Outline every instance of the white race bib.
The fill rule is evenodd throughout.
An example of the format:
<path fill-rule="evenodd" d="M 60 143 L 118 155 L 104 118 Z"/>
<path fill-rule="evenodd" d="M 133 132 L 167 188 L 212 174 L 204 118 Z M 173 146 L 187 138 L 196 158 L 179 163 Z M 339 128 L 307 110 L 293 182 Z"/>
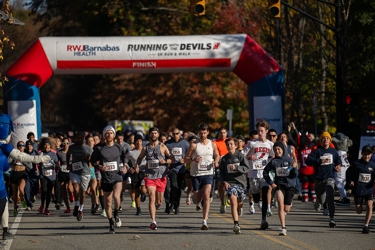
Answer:
<path fill-rule="evenodd" d="M 118 166 L 117 161 L 113 161 L 111 162 L 107 162 L 103 163 L 104 168 L 105 167 L 108 167 L 107 171 L 116 171 L 118 170 Z"/>
<path fill-rule="evenodd" d="M 227 164 L 227 173 L 236 173 L 239 165 L 239 163 L 235 163 L 231 164 Z M 230 166 L 233 165 L 236 167 L 235 170 L 232 170 Z"/>
<path fill-rule="evenodd" d="M 276 168 L 276 176 L 282 177 L 289 176 L 290 170 L 289 171 L 288 167 L 280 167 Z"/>
<path fill-rule="evenodd" d="M 158 169 L 159 167 L 159 160 L 155 159 L 156 160 L 148 160 L 147 163 L 147 168 L 150 169 Z"/>
<path fill-rule="evenodd" d="M 177 162 L 182 158 L 182 148 L 180 148 L 174 147 L 176 148 L 172 148 L 171 152 Z"/>
<path fill-rule="evenodd" d="M 253 165 L 253 170 L 262 170 L 266 167 L 263 165 L 263 160 L 261 159 L 256 159 L 258 160 L 254 160 L 252 161 Z"/>
<path fill-rule="evenodd" d="M 47 177 L 50 176 L 52 176 L 52 170 L 50 169 L 46 170 L 43 170 L 43 175 Z"/>
<path fill-rule="evenodd" d="M 320 164 L 323 165 L 331 165 L 333 162 L 333 158 L 332 154 L 326 154 L 320 157 L 322 163 Z"/>
<path fill-rule="evenodd" d="M 83 169 L 83 165 L 82 162 L 74 162 L 76 163 L 72 163 L 72 167 L 73 171 L 77 171 Z"/>
<path fill-rule="evenodd" d="M 67 169 L 67 165 L 61 165 L 61 172 L 69 173 L 69 170 Z"/>
<path fill-rule="evenodd" d="M 359 182 L 366 183 L 370 182 L 371 178 L 371 174 L 359 173 L 358 183 Z"/>
<path fill-rule="evenodd" d="M 203 162 L 199 162 L 198 165 L 198 171 L 206 171 L 211 170 L 212 164 L 212 160 L 211 162 L 209 161 L 201 161 Z"/>

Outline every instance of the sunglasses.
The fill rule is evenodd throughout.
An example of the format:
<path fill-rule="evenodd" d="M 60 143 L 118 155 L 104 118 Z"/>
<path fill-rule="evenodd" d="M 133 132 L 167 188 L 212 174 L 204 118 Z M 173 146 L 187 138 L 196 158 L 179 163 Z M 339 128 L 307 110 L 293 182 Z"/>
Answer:
<path fill-rule="evenodd" d="M 62 145 L 69 145 L 69 142 L 63 142 Z"/>
<path fill-rule="evenodd" d="M 179 135 L 181 133 L 172 133 L 175 135 Z"/>
<path fill-rule="evenodd" d="M 276 137 L 278 135 L 270 135 L 270 137 Z"/>
<path fill-rule="evenodd" d="M 25 144 L 19 144 L 18 147 L 25 147 Z"/>

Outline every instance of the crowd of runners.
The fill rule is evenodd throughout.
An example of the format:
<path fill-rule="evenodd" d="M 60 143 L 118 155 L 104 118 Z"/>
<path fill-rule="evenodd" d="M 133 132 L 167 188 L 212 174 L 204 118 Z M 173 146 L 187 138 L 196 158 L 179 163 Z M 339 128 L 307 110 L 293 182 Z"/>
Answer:
<path fill-rule="evenodd" d="M 83 218 L 84 205 L 91 204 L 91 214 L 99 213 L 108 219 L 110 233 L 115 233 L 115 228 L 122 225 L 119 213 L 126 188 L 130 189 L 131 205 L 138 216 L 142 216 L 141 203 L 148 199 L 148 209 L 150 216 L 150 229 L 157 230 L 156 213 L 165 201 L 165 213 L 179 214 L 182 196 L 182 190 L 186 190 L 186 205 L 195 207 L 196 211 L 202 211 L 201 230 L 209 230 L 208 224 L 211 202 L 216 192 L 220 200 L 220 213 L 226 213 L 228 207 L 233 219 L 233 233 L 240 234 L 239 216 L 243 215 L 245 200 L 248 200 L 248 212 L 255 215 L 257 209 L 261 210 L 260 229 L 264 230 L 268 228 L 267 217 L 273 216 L 272 207 L 277 208 L 281 226 L 280 235 L 287 235 L 286 220 L 287 214 L 291 209 L 294 194 L 302 202 L 312 202 L 311 208 L 329 217 L 327 225 L 331 228 L 335 227 L 335 206 L 350 206 L 350 200 L 347 196 L 347 189 L 351 189 L 354 199 L 355 212 L 362 213 L 363 203 L 366 207 L 366 215 L 362 233 L 369 233 L 369 223 L 372 215 L 375 173 L 375 159 L 372 148 L 368 145 L 362 148 L 361 158 L 349 161 L 347 148 L 351 146 L 351 139 L 340 133 L 333 135 L 323 131 L 316 139 L 313 134 L 299 133 L 294 124 L 290 123 L 285 131 L 278 133 L 264 119 L 256 124 L 256 130 L 250 132 L 248 136 L 237 135 L 228 137 L 226 128 L 220 128 L 215 139 L 211 138 L 212 134 L 207 123 L 201 123 L 191 133 L 175 128 L 169 133 L 162 132 L 156 127 L 149 128 L 147 134 L 116 131 L 112 126 L 106 126 L 101 133 L 77 132 L 73 135 L 68 136 L 62 133 L 54 134 L 37 142 L 33 133 L 29 133 L 26 140 L 17 142 L 17 149 L 31 155 L 49 155 L 50 162 L 37 164 L 22 162 L 8 158 L 10 169 L 3 173 L 9 196 L 8 201 L 13 204 L 13 215 L 17 217 L 20 206 L 28 210 L 34 210 L 47 216 L 51 215 L 51 203 L 57 212 L 70 213 L 80 222 Z M 33 203 L 40 194 L 41 204 L 39 208 L 34 208 Z M 340 194 L 340 199 L 335 201 L 333 195 L 336 188 Z M 91 197 L 91 202 L 85 200 L 87 196 Z"/>

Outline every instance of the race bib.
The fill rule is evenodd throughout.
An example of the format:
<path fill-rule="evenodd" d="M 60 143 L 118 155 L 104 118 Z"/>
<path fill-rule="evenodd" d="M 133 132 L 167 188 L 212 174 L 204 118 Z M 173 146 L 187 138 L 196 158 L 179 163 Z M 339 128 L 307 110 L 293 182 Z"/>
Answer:
<path fill-rule="evenodd" d="M 46 170 L 43 170 L 43 175 L 47 177 L 50 176 L 52 176 L 52 170 L 50 169 Z"/>
<path fill-rule="evenodd" d="M 72 163 L 72 169 L 73 171 L 77 171 L 83 169 L 83 165 L 82 162 L 74 162 L 76 163 Z"/>
<path fill-rule="evenodd" d="M 182 158 L 182 148 L 178 148 L 174 147 L 176 148 L 172 148 L 171 152 L 177 162 L 178 161 Z"/>
<path fill-rule="evenodd" d="M 332 154 L 326 154 L 320 157 L 322 163 L 320 164 L 323 165 L 331 165 L 333 162 L 333 158 Z"/>
<path fill-rule="evenodd" d="M 262 170 L 266 167 L 263 165 L 263 160 L 261 159 L 256 159 L 258 160 L 254 160 L 252 161 L 253 165 L 253 170 Z"/>
<path fill-rule="evenodd" d="M 239 165 L 239 163 L 236 163 L 232 164 L 227 164 L 227 173 L 236 173 Z M 236 167 L 235 170 L 233 170 L 231 169 L 231 165 L 234 165 Z"/>
<path fill-rule="evenodd" d="M 289 176 L 290 170 L 289 171 L 288 167 L 280 167 L 276 168 L 276 176 L 282 177 Z"/>
<path fill-rule="evenodd" d="M 111 161 L 113 162 L 107 162 L 103 163 L 104 168 L 105 167 L 108 167 L 107 171 L 117 171 L 118 169 L 118 165 L 116 161 Z"/>
<path fill-rule="evenodd" d="M 155 160 L 157 159 L 153 160 L 148 160 L 147 163 L 147 168 L 150 169 L 158 169 L 159 167 L 159 160 Z"/>
<path fill-rule="evenodd" d="M 212 162 L 206 161 L 201 161 L 203 162 L 199 162 L 198 165 L 198 171 L 206 171 L 210 170 L 212 166 Z"/>
<path fill-rule="evenodd" d="M 366 183 L 370 182 L 371 178 L 371 174 L 359 173 L 358 183 L 359 182 Z"/>
<path fill-rule="evenodd" d="M 69 170 L 67 169 L 67 165 L 61 165 L 61 172 L 69 173 Z"/>

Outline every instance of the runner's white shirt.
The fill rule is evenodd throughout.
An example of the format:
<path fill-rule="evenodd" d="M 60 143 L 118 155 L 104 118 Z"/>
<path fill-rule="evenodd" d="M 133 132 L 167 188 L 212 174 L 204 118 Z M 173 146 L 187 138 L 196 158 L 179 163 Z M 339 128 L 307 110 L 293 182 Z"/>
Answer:
<path fill-rule="evenodd" d="M 274 156 L 273 145 L 275 144 L 267 139 L 264 143 L 258 140 L 252 140 L 254 141 L 249 141 L 247 145 L 248 151 L 246 157 L 250 158 L 249 163 L 249 167 L 248 177 L 251 178 L 263 178 L 263 170 L 265 166 L 266 166 L 270 159 L 269 158 Z M 255 160 L 251 160 L 252 155 L 253 155 L 257 156 Z"/>

